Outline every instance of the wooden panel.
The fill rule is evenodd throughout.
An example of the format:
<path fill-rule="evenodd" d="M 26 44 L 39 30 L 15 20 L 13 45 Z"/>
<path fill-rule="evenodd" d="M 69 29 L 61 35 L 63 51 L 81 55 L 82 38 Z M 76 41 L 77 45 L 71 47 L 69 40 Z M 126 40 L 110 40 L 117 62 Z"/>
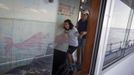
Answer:
<path fill-rule="evenodd" d="M 99 11 L 101 0 L 90 0 L 89 4 L 90 2 L 89 6 L 90 4 L 89 8 L 90 6 L 90 13 L 88 21 L 88 29 L 86 30 L 88 30 L 87 34 L 86 47 L 85 45 L 84 55 L 82 67 L 82 70 L 79 72 L 75 74 L 78 75 L 87 75 L 89 72 L 92 57 L 93 51 L 93 46 L 94 44 L 96 31 L 98 19 L 99 17 Z"/>

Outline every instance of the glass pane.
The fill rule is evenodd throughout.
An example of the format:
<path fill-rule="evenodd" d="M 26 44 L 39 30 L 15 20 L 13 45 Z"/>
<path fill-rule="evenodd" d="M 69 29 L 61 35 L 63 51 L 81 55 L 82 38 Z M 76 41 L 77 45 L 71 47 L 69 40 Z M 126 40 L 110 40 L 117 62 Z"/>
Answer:
<path fill-rule="evenodd" d="M 113 2 L 113 4 L 114 2 L 113 7 L 109 13 L 113 13 L 109 15 L 109 20 L 107 24 L 108 24 L 107 26 L 109 27 L 108 34 L 107 41 L 105 42 L 106 46 L 106 50 L 105 55 L 103 66 L 103 70 L 110 66 L 125 56 L 131 53 L 132 51 L 132 46 L 134 42 L 133 39 L 134 39 L 133 34 L 133 24 L 132 22 L 134 21 L 133 18 L 133 9 L 131 9 L 131 7 L 124 2 L 120 0 L 114 0 Z M 112 1 L 111 2 L 112 4 Z"/>
<path fill-rule="evenodd" d="M 133 19 L 134 15 L 134 10 L 132 10 L 132 15 L 131 13 L 132 17 L 132 18 L 131 22 L 132 20 L 131 26 L 129 30 L 129 36 L 127 42 L 128 40 L 128 46 L 127 44 L 128 48 L 130 48 L 129 51 L 126 51 L 126 54 L 128 54 L 132 52 L 133 52 L 134 46 L 134 17 Z"/>
<path fill-rule="evenodd" d="M 68 47 L 67 43 L 68 45 L 67 41 L 64 40 L 66 40 L 64 36 L 63 38 L 64 33 L 63 24 L 64 20 L 69 19 L 70 19 L 75 26 L 76 26 L 78 16 L 79 8 L 80 0 L 59 0 L 59 5 L 57 19 L 57 23 L 56 21 L 57 25 L 56 33 L 57 37 L 57 41 L 58 40 L 62 40 L 60 41 L 59 42 L 62 42 L 62 44 L 60 43 L 55 46 L 57 47 L 54 47 L 58 50 L 62 50 L 60 51 L 66 52 Z M 57 42 L 58 43 L 58 41 Z"/>
<path fill-rule="evenodd" d="M 51 75 L 53 58 L 53 45 L 55 36 L 56 22 L 57 12 L 58 4 L 58 0 L 54 0 L 53 2 L 49 2 L 49 0 L 0 0 L 0 75 L 10 74 L 11 75 L 36 75 Z"/>
<path fill-rule="evenodd" d="M 67 60 L 66 57 L 67 59 L 66 55 L 68 48 L 68 39 L 66 33 L 65 35 L 65 31 L 63 27 L 64 26 L 64 22 L 66 19 L 70 19 L 75 27 L 77 23 L 79 10 L 80 0 L 59 0 L 58 12 L 57 17 L 56 27 L 56 31 L 55 36 L 56 34 L 55 41 L 56 45 L 55 43 L 54 55 L 54 59 L 53 70 L 53 75 L 60 75 L 65 73 L 70 70 L 68 68 L 70 67 L 66 67 L 65 63 L 66 64 L 67 64 L 66 61 Z M 74 56 L 74 58 L 76 58 L 75 55 Z M 74 53 L 75 53 L 74 51 L 73 55 Z M 69 71 L 68 73 L 70 73 Z"/>

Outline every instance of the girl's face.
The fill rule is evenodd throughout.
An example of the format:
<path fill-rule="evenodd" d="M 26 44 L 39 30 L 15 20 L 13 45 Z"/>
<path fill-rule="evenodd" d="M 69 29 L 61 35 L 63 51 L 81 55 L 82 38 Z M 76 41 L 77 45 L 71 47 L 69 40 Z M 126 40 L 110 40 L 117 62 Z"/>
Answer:
<path fill-rule="evenodd" d="M 65 29 L 69 30 L 69 23 L 68 22 L 64 22 L 64 25 Z"/>

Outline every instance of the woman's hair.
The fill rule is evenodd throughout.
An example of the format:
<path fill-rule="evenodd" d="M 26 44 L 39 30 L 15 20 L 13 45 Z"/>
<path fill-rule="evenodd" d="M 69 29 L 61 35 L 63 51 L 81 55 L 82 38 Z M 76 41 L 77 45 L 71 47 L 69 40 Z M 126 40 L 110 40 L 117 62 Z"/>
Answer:
<path fill-rule="evenodd" d="M 70 19 L 66 19 L 65 21 L 64 19 L 64 24 L 66 21 L 69 25 L 69 30 L 72 29 L 73 29 L 74 25 L 72 23 Z M 65 27 L 64 25 L 64 29 L 68 30 L 65 28 Z"/>

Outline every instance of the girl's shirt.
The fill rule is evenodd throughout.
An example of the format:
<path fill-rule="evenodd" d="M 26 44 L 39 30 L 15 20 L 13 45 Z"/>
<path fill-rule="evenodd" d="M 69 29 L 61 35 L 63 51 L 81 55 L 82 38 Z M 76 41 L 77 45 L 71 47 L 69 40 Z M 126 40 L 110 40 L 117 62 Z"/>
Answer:
<path fill-rule="evenodd" d="M 77 29 L 74 27 L 74 28 L 68 31 L 68 39 L 69 45 L 77 47 L 78 45 L 78 38 L 79 34 Z"/>

